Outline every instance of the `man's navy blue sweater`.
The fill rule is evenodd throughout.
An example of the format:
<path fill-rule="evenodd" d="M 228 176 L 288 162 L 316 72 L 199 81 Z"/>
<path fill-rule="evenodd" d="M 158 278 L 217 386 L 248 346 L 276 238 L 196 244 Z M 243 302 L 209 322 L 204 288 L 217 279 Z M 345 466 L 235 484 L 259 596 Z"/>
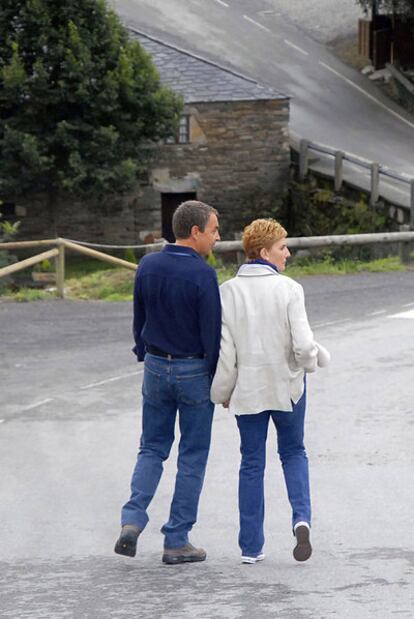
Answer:
<path fill-rule="evenodd" d="M 216 273 L 197 252 L 187 247 L 167 244 L 161 252 L 146 255 L 140 262 L 135 280 L 134 299 L 134 314 L 133 331 L 136 344 L 134 350 L 140 362 L 144 359 L 146 345 L 155 347 L 173 355 L 205 355 L 208 361 L 210 373 L 214 375 L 219 353 L 221 326 L 221 305 Z"/>

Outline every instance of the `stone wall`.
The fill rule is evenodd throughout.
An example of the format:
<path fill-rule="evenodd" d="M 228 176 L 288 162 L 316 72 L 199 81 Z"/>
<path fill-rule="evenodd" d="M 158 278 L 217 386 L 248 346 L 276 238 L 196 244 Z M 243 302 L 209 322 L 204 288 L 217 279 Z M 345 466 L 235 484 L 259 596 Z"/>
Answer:
<path fill-rule="evenodd" d="M 136 232 L 139 224 L 137 206 L 138 190 L 131 195 L 119 197 L 99 202 L 83 202 L 68 198 L 60 200 L 53 210 L 48 206 L 47 196 L 38 195 L 29 200 L 16 199 L 16 219 L 21 221 L 17 240 L 50 238 L 63 237 L 82 241 L 98 243 L 115 243 L 126 244 L 136 242 Z"/>
<path fill-rule="evenodd" d="M 191 115 L 191 144 L 163 144 L 155 148 L 147 182 L 128 195 L 93 203 L 62 200 L 52 214 L 48 208 L 45 197 L 39 196 L 29 201 L 18 201 L 21 222 L 19 239 L 49 238 L 58 236 L 97 243 L 137 244 L 161 235 L 161 198 L 163 193 L 177 193 L 196 192 L 197 198 L 216 207 L 221 214 L 221 226 L 224 238 L 230 238 L 255 216 L 267 216 L 283 197 L 287 186 L 290 158 L 288 140 L 289 100 L 256 101 L 193 104 L 186 106 L 185 112 Z"/>

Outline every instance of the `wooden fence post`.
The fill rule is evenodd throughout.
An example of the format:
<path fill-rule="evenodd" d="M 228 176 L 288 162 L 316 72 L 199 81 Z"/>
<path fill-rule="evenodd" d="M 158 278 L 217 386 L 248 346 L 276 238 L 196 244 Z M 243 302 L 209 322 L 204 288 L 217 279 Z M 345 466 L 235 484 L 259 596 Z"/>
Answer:
<path fill-rule="evenodd" d="M 414 230 L 414 179 L 412 179 L 410 183 L 410 226 L 411 230 Z"/>
<path fill-rule="evenodd" d="M 335 172 L 334 183 L 334 187 L 335 191 L 340 191 L 342 187 L 343 179 L 343 166 L 344 152 L 340 151 L 335 151 L 335 161 L 334 166 Z"/>
<path fill-rule="evenodd" d="M 59 238 L 57 242 L 59 253 L 56 260 L 56 270 L 57 292 L 59 297 L 63 299 L 64 297 L 64 291 L 65 269 L 65 247 Z"/>
<path fill-rule="evenodd" d="M 371 175 L 370 198 L 370 204 L 373 205 L 377 203 L 379 198 L 379 163 L 373 162 L 370 167 L 371 167 Z"/>
<path fill-rule="evenodd" d="M 299 176 L 300 180 L 304 180 L 308 173 L 308 155 L 309 141 L 301 138 L 299 145 Z"/>

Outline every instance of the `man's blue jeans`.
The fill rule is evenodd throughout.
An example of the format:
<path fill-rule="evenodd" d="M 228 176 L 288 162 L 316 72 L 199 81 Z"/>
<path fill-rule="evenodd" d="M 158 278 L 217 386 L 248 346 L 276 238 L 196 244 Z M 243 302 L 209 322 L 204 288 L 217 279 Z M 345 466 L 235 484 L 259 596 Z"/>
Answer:
<path fill-rule="evenodd" d="M 210 444 L 214 406 L 210 400 L 210 379 L 206 359 L 176 359 L 170 360 L 146 353 L 145 357 L 143 387 L 143 422 L 140 449 L 131 482 L 131 497 L 122 510 L 122 525 L 133 524 L 143 530 L 148 521 L 147 509 L 155 493 L 163 471 L 163 462 L 168 458 L 174 439 L 174 431 L 177 409 L 179 413 L 180 440 L 179 445 L 175 489 L 168 522 L 160 529 L 165 536 L 164 547 L 169 548 L 180 548 L 188 543 L 188 533 L 196 521 L 199 498 L 202 488 Z"/>
<path fill-rule="evenodd" d="M 239 501 L 240 523 L 239 544 L 243 555 L 255 556 L 262 550 L 264 543 L 263 523 L 264 519 L 264 475 L 266 459 L 266 441 L 270 417 L 276 427 L 278 443 L 278 452 L 282 465 L 289 499 L 292 509 L 292 526 L 301 521 L 311 524 L 311 512 L 309 482 L 308 462 L 303 441 L 304 437 L 304 422 L 306 403 L 306 389 L 298 403 L 294 405 L 293 412 L 267 411 L 256 414 L 236 416 L 241 439 L 241 462 L 239 476 Z"/>

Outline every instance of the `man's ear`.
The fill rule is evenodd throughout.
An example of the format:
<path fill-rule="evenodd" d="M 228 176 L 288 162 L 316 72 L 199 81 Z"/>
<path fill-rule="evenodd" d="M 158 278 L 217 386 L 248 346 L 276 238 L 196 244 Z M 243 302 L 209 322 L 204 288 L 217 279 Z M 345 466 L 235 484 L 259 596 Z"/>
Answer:
<path fill-rule="evenodd" d="M 190 237 L 197 239 L 200 232 L 200 230 L 198 226 L 197 225 L 193 225 L 191 229 Z"/>

